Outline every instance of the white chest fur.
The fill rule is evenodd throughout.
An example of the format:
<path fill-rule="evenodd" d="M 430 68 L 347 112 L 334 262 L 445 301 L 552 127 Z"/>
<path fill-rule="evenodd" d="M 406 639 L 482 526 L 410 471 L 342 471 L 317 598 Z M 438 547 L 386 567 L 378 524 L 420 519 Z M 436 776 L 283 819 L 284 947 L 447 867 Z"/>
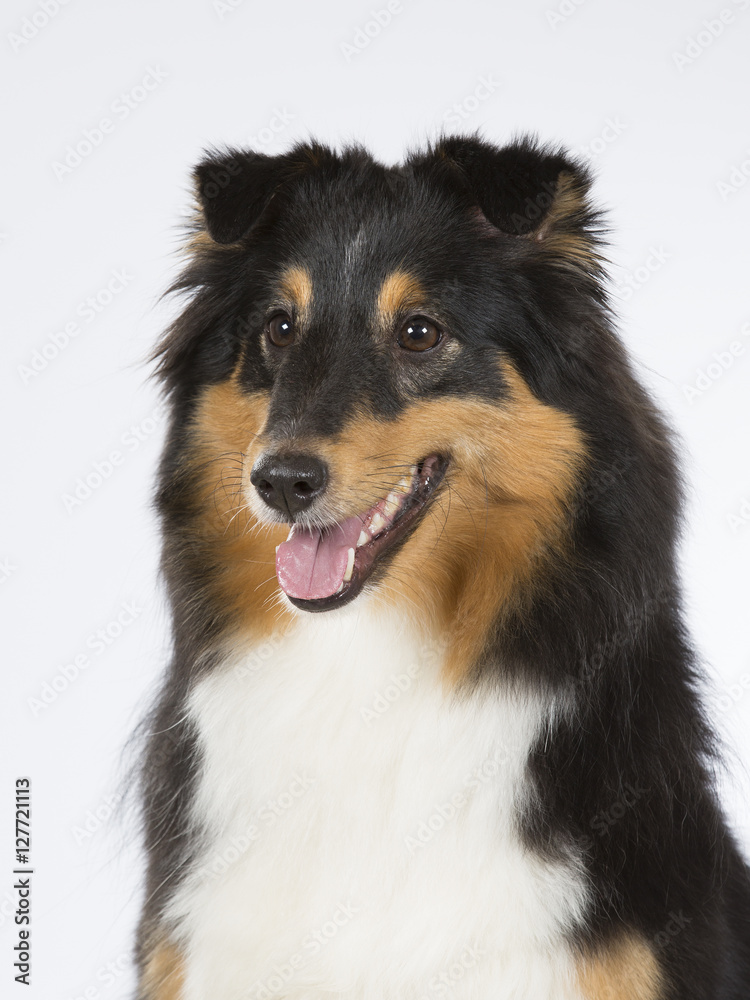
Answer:
<path fill-rule="evenodd" d="M 186 953 L 186 1000 L 439 1000 L 575 1000 L 570 958 L 562 937 L 585 908 L 586 886 L 574 865 L 545 863 L 522 847 L 514 825 L 525 793 L 525 765 L 530 744 L 544 719 L 545 707 L 530 695 L 482 692 L 460 699 L 446 695 L 439 682 L 441 652 L 415 640 L 402 622 L 369 616 L 366 612 L 302 616 L 295 635 L 230 660 L 196 686 L 190 705 L 205 755 L 193 815 L 206 831 L 197 871 L 185 881 L 169 912 Z"/>

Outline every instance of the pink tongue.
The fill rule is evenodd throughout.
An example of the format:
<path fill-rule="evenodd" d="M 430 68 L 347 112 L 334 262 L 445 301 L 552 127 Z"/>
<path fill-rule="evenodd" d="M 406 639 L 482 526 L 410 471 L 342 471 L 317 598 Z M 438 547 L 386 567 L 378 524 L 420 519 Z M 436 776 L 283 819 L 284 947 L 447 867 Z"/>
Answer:
<path fill-rule="evenodd" d="M 323 535 L 320 530 L 296 528 L 293 537 L 279 546 L 276 556 L 276 571 L 280 586 L 289 597 L 308 600 L 324 598 L 335 594 L 343 582 L 348 560 L 348 550 L 355 547 L 362 528 L 362 518 L 354 516 L 330 529 Z"/>

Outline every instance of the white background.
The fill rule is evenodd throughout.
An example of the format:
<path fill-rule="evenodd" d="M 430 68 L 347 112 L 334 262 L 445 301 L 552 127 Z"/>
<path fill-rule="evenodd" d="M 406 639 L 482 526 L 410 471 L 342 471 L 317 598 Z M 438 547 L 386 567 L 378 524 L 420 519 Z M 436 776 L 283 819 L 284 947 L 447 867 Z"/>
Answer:
<path fill-rule="evenodd" d="M 0 786 L 0 990 L 4 996 L 99 1000 L 127 997 L 132 984 L 128 956 L 138 905 L 141 867 L 132 817 L 107 819 L 107 800 L 121 789 L 124 745 L 153 690 L 166 656 L 167 619 L 157 583 L 158 537 L 149 503 L 164 427 L 145 359 L 175 306 L 157 300 L 178 267 L 179 224 L 189 207 L 189 170 L 208 144 L 248 144 L 272 152 L 309 135 L 332 142 L 360 138 L 387 162 L 441 129 L 479 129 L 496 142 L 528 129 L 594 157 L 597 199 L 609 211 L 613 281 L 623 337 L 682 439 L 690 494 L 682 561 L 691 627 L 706 663 L 712 715 L 730 750 L 724 800 L 745 844 L 750 846 L 747 768 L 750 752 L 750 661 L 745 640 L 750 609 L 746 570 L 750 549 L 748 233 L 750 229 L 749 1 L 700 3 L 695 0 L 466 2 L 402 0 L 382 30 L 371 18 L 386 2 L 261 3 L 257 0 L 101 3 L 70 0 L 45 20 L 39 5 L 5 2 L 0 42 L 6 99 L 0 254 L 5 315 L 0 388 L 5 443 L 0 602 L 6 617 L 3 780 Z M 33 780 L 33 987 L 13 983 L 11 898 L 13 779 L 22 774 Z M 99 628 L 114 631 L 124 603 L 136 604 L 137 617 L 98 654 L 89 643 Z M 122 459 L 82 503 L 70 504 L 78 480 L 104 469 L 113 449 Z M 113 127 L 68 170 L 64 157 L 107 117 Z M 685 393 L 722 352 L 732 366 L 712 368 L 701 392 Z M 86 653 L 90 664 L 66 685 L 61 669 Z M 125 272 L 125 286 L 116 294 L 106 291 L 113 272 Z M 92 319 L 80 303 L 100 296 Z M 65 327 L 73 322 L 77 333 L 65 346 Z"/>

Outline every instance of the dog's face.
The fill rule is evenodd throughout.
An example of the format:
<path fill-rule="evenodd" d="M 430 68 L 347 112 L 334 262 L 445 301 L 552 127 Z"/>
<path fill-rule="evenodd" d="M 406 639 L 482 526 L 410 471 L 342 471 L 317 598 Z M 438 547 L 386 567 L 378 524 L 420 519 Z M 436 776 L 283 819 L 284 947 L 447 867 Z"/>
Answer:
<path fill-rule="evenodd" d="M 200 484 L 201 536 L 213 549 L 217 578 L 236 607 L 282 606 L 321 612 L 350 603 L 364 590 L 441 619 L 466 603 L 465 614 L 491 618 L 502 602 L 515 599 L 550 550 L 564 543 L 565 511 L 586 462 L 584 436 L 574 416 L 535 393 L 521 369 L 549 370 L 561 347 L 543 342 L 551 311 L 564 312 L 571 289 L 591 282 L 595 264 L 581 177 L 567 161 L 522 144 L 499 151 L 472 141 L 451 140 L 397 169 L 385 169 L 358 150 L 339 157 L 317 147 L 302 147 L 276 159 L 240 153 L 206 161 L 196 171 L 203 214 L 186 283 L 202 289 L 164 347 L 163 370 L 189 400 L 189 458 Z"/>

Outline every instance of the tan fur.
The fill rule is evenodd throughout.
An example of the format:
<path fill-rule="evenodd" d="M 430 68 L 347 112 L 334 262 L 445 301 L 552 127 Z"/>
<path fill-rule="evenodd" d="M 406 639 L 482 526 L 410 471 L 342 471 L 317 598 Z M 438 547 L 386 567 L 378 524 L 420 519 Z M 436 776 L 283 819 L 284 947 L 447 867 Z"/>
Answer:
<path fill-rule="evenodd" d="M 463 679 L 481 654 L 492 621 L 528 594 L 546 549 L 564 544 L 562 511 L 585 461 L 585 445 L 572 418 L 538 401 L 517 373 L 507 364 L 503 370 L 511 390 L 511 398 L 495 405 L 471 398 L 446 398 L 416 402 L 393 422 L 362 415 L 350 422 L 336 441 L 314 443 L 331 468 L 331 506 L 337 517 L 365 509 L 396 484 L 412 464 L 436 451 L 453 455 L 442 490 L 407 544 L 397 552 L 380 587 L 381 600 L 413 610 L 416 624 L 430 623 L 431 629 L 448 637 L 446 681 L 451 684 Z"/>
<path fill-rule="evenodd" d="M 275 548 L 288 534 L 288 526 L 258 525 L 246 504 L 252 488 L 248 477 L 254 460 L 245 456 L 258 454 L 255 442 L 265 423 L 268 409 L 268 394 L 264 392 L 248 394 L 238 387 L 236 377 L 205 390 L 194 419 L 194 447 L 192 464 L 199 474 L 198 501 L 201 511 L 195 542 L 202 546 L 205 560 L 219 568 L 213 598 L 221 609 L 230 615 L 235 629 L 262 639 L 290 621 L 290 612 L 278 606 L 279 591 L 275 573 Z"/>
<path fill-rule="evenodd" d="M 419 282 L 413 275 L 401 270 L 396 270 L 387 276 L 382 283 L 377 300 L 377 308 L 381 325 L 386 326 L 390 324 L 398 313 L 419 307 L 424 300 L 424 292 Z"/>
<path fill-rule="evenodd" d="M 599 262 L 595 247 L 588 235 L 580 230 L 575 218 L 585 211 L 585 194 L 572 174 L 563 171 L 559 176 L 553 202 L 541 226 L 533 235 L 536 240 L 542 244 L 545 251 L 557 258 L 562 258 L 586 270 L 598 267 Z"/>
<path fill-rule="evenodd" d="M 211 253 L 220 253 L 235 252 L 242 247 L 242 243 L 219 243 L 214 240 L 206 230 L 201 229 L 193 234 L 187 242 L 184 248 L 184 253 L 197 255 Z"/>
<path fill-rule="evenodd" d="M 187 254 L 199 254 L 203 252 L 212 250 L 222 245 L 216 243 L 211 237 L 206 230 L 201 229 L 193 234 L 187 242 L 184 249 Z"/>
<path fill-rule="evenodd" d="M 585 1000 L 661 1000 L 665 996 L 663 975 L 653 952 L 643 940 L 633 935 L 626 935 L 602 952 L 589 956 L 581 961 L 578 968 L 579 987 Z"/>
<path fill-rule="evenodd" d="M 227 244 L 218 243 L 211 236 L 205 228 L 203 212 L 198 200 L 194 205 L 190 221 L 192 226 L 195 230 L 186 243 L 183 249 L 183 254 L 192 255 L 211 254 L 217 252 L 221 253 L 234 252 L 243 247 L 241 241 Z"/>
<path fill-rule="evenodd" d="M 416 621 L 450 637 L 447 680 L 452 683 L 464 677 L 480 655 L 486 635 L 497 615 L 517 605 L 540 578 L 540 567 L 547 549 L 564 545 L 563 509 L 585 461 L 585 442 L 571 417 L 539 401 L 514 369 L 506 364 L 503 369 L 510 396 L 494 405 L 476 398 L 440 398 L 415 402 L 396 420 L 383 420 L 366 413 L 353 414 L 341 433 L 332 439 L 296 438 L 273 445 L 317 454 L 330 465 L 330 484 L 325 497 L 326 518 L 336 521 L 364 511 L 395 487 L 413 464 L 435 452 L 452 455 L 445 483 L 407 544 L 396 553 L 378 590 L 378 599 L 413 610 Z M 239 628 L 262 634 L 289 620 L 289 612 L 277 603 L 278 588 L 274 572 L 275 546 L 287 536 L 287 527 L 258 526 L 246 504 L 253 491 L 248 476 L 256 457 L 270 444 L 263 434 L 269 398 L 264 393 L 244 394 L 234 379 L 206 390 L 196 418 L 196 465 L 202 466 L 202 533 L 212 560 L 221 566 L 219 592 Z"/>
<path fill-rule="evenodd" d="M 313 288 L 311 276 L 307 270 L 300 266 L 293 266 L 286 269 L 281 276 L 279 287 L 282 295 L 289 301 L 301 319 L 306 320 L 309 316 L 313 298 Z"/>
<path fill-rule="evenodd" d="M 183 960 L 177 948 L 169 942 L 161 942 L 153 950 L 145 966 L 142 979 L 142 990 L 144 997 L 148 1000 L 181 1000 L 184 977 L 183 972 Z"/>

